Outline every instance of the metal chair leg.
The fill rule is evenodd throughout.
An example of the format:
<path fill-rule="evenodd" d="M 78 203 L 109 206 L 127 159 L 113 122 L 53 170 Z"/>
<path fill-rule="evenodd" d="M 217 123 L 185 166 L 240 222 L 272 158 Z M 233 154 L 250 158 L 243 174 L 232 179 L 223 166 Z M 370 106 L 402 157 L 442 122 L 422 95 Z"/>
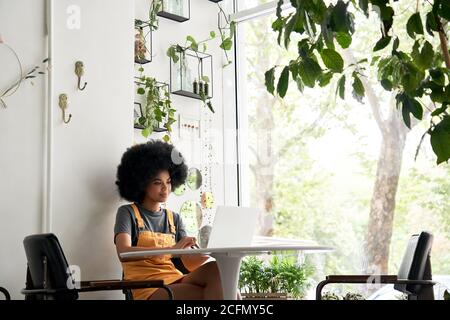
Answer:
<path fill-rule="evenodd" d="M 322 298 L 322 293 L 321 295 L 322 290 L 324 287 L 326 285 L 331 282 L 327 281 L 329 280 L 324 280 L 322 281 L 317 285 L 316 290 L 316 300 L 321 300 Z"/>
<path fill-rule="evenodd" d="M 5 288 L 1 287 L 0 288 L 0 292 L 4 294 L 5 295 L 5 299 L 7 300 L 11 300 L 11 298 L 9 293 Z"/>

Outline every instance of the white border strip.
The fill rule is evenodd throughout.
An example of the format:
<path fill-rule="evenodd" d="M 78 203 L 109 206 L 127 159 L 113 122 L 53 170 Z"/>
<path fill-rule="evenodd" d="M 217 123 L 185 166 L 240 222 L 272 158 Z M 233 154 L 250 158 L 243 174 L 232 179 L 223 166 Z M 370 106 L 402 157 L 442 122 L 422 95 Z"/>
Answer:
<path fill-rule="evenodd" d="M 52 212 L 51 208 L 52 194 L 52 160 L 53 130 L 52 126 L 53 122 L 53 84 L 52 77 L 53 55 L 53 0 L 47 0 L 46 4 L 47 51 L 48 64 L 47 79 L 47 93 L 44 110 L 45 117 L 44 122 L 44 137 L 43 141 L 44 145 L 43 160 L 43 177 L 42 210 L 42 220 L 41 229 L 44 234 L 52 231 Z"/>

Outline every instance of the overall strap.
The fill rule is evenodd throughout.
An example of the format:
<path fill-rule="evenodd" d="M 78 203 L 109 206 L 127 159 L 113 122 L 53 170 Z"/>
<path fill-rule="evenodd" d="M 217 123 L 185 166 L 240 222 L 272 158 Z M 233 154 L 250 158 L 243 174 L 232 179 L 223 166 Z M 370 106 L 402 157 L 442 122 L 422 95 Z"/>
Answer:
<path fill-rule="evenodd" d="M 139 230 L 144 230 L 145 228 L 144 222 L 142 218 L 138 208 L 136 204 L 134 203 L 132 203 L 131 206 L 134 212 L 135 217 L 137 220 Z"/>
<path fill-rule="evenodd" d="M 174 222 L 174 216 L 172 211 L 168 209 L 166 209 L 167 214 L 168 218 L 169 225 L 170 231 L 172 234 L 176 235 L 176 228 Z"/>

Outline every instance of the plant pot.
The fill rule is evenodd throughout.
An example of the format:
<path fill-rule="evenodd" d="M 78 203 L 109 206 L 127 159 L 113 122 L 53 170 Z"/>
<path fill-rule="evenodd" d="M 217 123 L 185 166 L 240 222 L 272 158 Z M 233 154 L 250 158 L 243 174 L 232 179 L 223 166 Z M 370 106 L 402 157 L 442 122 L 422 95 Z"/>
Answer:
<path fill-rule="evenodd" d="M 242 299 L 245 300 L 292 300 L 292 298 L 289 294 L 285 293 L 241 293 Z"/>

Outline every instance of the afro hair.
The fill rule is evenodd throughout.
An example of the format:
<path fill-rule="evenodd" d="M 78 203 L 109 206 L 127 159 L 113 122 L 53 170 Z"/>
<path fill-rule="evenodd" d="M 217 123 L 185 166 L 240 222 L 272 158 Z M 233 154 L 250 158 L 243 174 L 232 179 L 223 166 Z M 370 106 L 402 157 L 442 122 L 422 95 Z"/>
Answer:
<path fill-rule="evenodd" d="M 171 180 L 172 189 L 175 189 L 186 181 L 188 169 L 180 152 L 174 146 L 159 140 L 150 140 L 149 142 L 136 145 L 127 149 L 123 155 L 117 171 L 117 179 L 116 184 L 121 197 L 131 202 L 142 203 L 145 197 L 146 190 L 151 180 L 155 177 L 162 171 L 168 170 Z"/>

